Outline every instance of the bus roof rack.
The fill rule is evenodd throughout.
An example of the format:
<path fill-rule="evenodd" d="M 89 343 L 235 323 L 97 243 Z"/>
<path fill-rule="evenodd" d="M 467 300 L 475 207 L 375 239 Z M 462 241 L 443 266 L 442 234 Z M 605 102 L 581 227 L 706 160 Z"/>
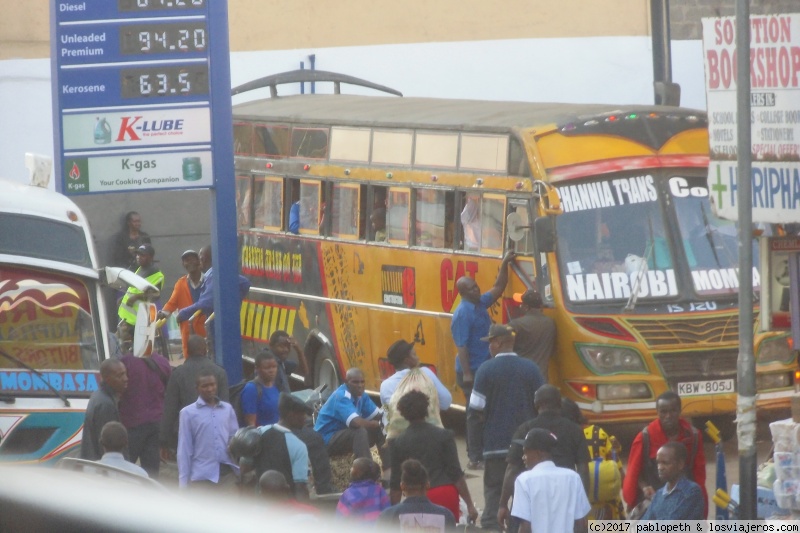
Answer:
<path fill-rule="evenodd" d="M 270 87 L 270 96 L 274 98 L 278 97 L 277 90 L 278 85 L 293 83 L 312 82 L 334 82 L 334 94 L 340 94 L 341 83 L 345 83 L 369 88 L 402 97 L 402 93 L 394 89 L 351 76 L 334 72 L 315 70 L 306 70 L 300 69 L 271 75 L 240 85 L 232 89 L 232 96 L 253 90 L 266 87 Z"/>

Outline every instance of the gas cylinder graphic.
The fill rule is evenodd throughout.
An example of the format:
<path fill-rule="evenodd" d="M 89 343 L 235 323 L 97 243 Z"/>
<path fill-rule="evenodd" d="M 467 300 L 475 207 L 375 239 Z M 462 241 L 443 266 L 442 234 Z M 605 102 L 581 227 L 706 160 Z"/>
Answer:
<path fill-rule="evenodd" d="M 111 128 L 106 119 L 104 118 L 97 117 L 94 132 L 94 140 L 95 144 L 109 144 L 111 141 Z"/>
<path fill-rule="evenodd" d="M 183 179 L 186 181 L 196 181 L 202 179 L 202 165 L 200 157 L 187 157 L 183 159 L 182 166 Z"/>

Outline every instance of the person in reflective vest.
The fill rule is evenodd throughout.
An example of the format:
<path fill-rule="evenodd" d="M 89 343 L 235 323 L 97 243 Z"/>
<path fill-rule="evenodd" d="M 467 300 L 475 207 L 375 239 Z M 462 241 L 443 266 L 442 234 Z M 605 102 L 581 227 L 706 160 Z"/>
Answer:
<path fill-rule="evenodd" d="M 160 292 L 163 288 L 164 282 L 164 275 L 157 266 L 156 268 L 154 258 L 155 252 L 152 244 L 144 243 L 136 251 L 137 260 L 139 267 L 135 273 L 155 286 Z M 146 298 L 143 292 L 133 287 L 129 287 L 122 299 L 118 311 L 118 315 L 121 320 L 126 322 L 131 325 L 135 325 L 139 303 Z"/>

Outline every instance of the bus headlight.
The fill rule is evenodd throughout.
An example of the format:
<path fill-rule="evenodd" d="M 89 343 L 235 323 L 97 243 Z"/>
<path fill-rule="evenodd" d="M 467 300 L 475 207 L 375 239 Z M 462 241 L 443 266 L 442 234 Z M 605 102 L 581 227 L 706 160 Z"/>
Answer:
<path fill-rule="evenodd" d="M 630 349 L 621 347 L 604 345 L 579 345 L 578 349 L 584 361 L 591 370 L 600 375 L 606 375 L 624 372 L 646 372 L 646 368 L 642 357 L 637 351 Z"/>
<path fill-rule="evenodd" d="M 791 384 L 791 380 L 792 374 L 790 373 L 782 372 L 784 373 L 762 374 L 756 376 L 756 387 L 758 391 L 773 389 L 779 389 L 789 387 Z"/>
<path fill-rule="evenodd" d="M 647 399 L 652 398 L 652 394 L 648 386 L 644 383 L 626 383 L 622 384 L 597 384 L 597 399 L 603 401 L 623 400 L 638 399 Z"/>
<path fill-rule="evenodd" d="M 762 342 L 759 347 L 757 362 L 763 364 L 777 362 L 789 362 L 793 356 L 791 348 L 789 345 L 789 336 L 778 337 L 780 338 L 769 339 Z"/>

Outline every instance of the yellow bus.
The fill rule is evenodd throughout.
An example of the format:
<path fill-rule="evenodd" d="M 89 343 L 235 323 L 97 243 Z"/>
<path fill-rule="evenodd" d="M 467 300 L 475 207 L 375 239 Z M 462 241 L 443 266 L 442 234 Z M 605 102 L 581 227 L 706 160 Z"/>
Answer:
<path fill-rule="evenodd" d="M 463 395 L 456 391 L 451 316 L 460 299 L 454 284 L 463 274 L 474 277 L 484 292 L 493 285 L 503 253 L 511 247 L 518 253 L 503 297 L 489 310 L 494 322 L 505 322 L 520 312 L 511 296 L 530 288 L 539 290 L 557 327 L 557 351 L 545 373 L 595 421 L 630 422 L 653 419 L 656 397 L 669 388 L 683 396 L 684 414 L 691 416 L 731 415 L 736 411 L 736 364 L 738 348 L 737 281 L 738 257 L 734 224 L 714 217 L 706 181 L 708 158 L 707 116 L 702 112 L 682 108 L 451 100 L 379 95 L 347 95 L 336 93 L 277 96 L 278 83 L 310 79 L 302 71 L 265 78 L 248 86 L 271 87 L 272 97 L 233 106 L 241 271 L 252 280 L 252 289 L 241 310 L 243 344 L 248 356 L 264 348 L 272 331 L 285 329 L 303 344 L 317 383 L 337 384 L 349 366 L 364 370 L 369 391 L 394 372 L 384 354 L 396 339 L 415 340 L 421 361 L 437 373 L 463 407 Z M 796 365 L 786 334 L 756 334 L 758 408 L 786 407 L 794 385 Z M 336 75 L 316 74 L 315 80 L 339 81 Z M 758 270 L 753 270 L 755 290 L 761 289 Z"/>

